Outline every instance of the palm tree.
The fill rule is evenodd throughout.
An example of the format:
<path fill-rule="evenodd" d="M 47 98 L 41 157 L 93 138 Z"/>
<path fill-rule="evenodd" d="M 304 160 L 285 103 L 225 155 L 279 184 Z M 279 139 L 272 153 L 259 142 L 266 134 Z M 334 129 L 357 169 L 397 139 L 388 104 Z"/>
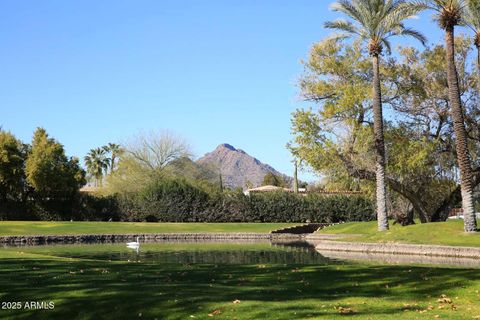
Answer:
<path fill-rule="evenodd" d="M 390 38 L 397 36 L 410 36 L 419 40 L 424 45 L 426 41 L 425 37 L 417 31 L 406 27 L 403 22 L 420 11 L 421 7 L 413 5 L 405 0 L 339 0 L 331 6 L 333 10 L 343 13 L 353 21 L 339 20 L 325 23 L 325 27 L 342 31 L 339 37 L 356 37 L 368 43 L 368 50 L 372 59 L 373 69 L 373 95 L 374 133 L 376 156 L 376 198 L 378 230 L 383 231 L 389 229 L 386 207 L 386 194 L 385 175 L 386 161 L 384 140 L 382 100 L 380 70 L 380 57 L 385 49 L 387 53 L 391 52 Z"/>
<path fill-rule="evenodd" d="M 473 189 L 472 180 L 473 174 L 468 147 L 467 134 L 464 119 L 464 112 L 461 99 L 459 87 L 459 82 L 455 58 L 455 27 L 463 24 L 467 14 L 466 10 L 467 0 L 415 0 L 415 4 L 434 11 L 435 13 L 435 19 L 439 25 L 445 32 L 448 91 L 454 130 L 456 138 L 456 146 L 457 160 L 460 171 L 460 181 L 464 219 L 464 229 L 467 233 L 476 231 L 476 220 L 474 208 Z"/>
<path fill-rule="evenodd" d="M 480 93 L 480 2 L 477 0 L 467 0 L 467 9 L 466 14 L 464 19 L 466 23 L 466 25 L 470 27 L 474 33 L 474 44 L 477 49 L 477 86 Z"/>
<path fill-rule="evenodd" d="M 120 145 L 113 143 L 109 143 L 105 146 L 102 148 L 106 151 L 104 152 L 110 153 L 110 158 L 107 159 L 109 169 L 111 174 L 114 171 L 116 163 L 116 159 L 123 153 L 123 150 Z"/>
<path fill-rule="evenodd" d="M 102 148 L 96 148 L 90 150 L 88 154 L 84 158 L 85 164 L 87 167 L 87 171 L 89 175 L 95 179 L 95 186 L 102 186 L 102 180 L 104 172 L 106 172 L 108 165 L 108 160 L 105 155 L 105 150 Z"/>

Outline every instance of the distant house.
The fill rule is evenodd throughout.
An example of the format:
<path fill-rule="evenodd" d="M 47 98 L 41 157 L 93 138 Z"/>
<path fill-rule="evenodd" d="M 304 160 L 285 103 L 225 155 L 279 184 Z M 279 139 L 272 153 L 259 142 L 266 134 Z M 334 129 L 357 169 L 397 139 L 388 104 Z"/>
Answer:
<path fill-rule="evenodd" d="M 286 188 L 270 185 L 269 185 L 248 189 L 244 191 L 244 194 L 248 196 L 252 193 L 280 192 L 279 191 L 292 193 L 295 191 L 290 188 Z M 310 194 L 334 195 L 352 195 L 363 194 L 363 192 L 357 191 L 314 191 L 310 192 L 305 188 L 299 188 L 298 193 L 303 195 Z"/>
<path fill-rule="evenodd" d="M 244 194 L 248 196 L 249 195 L 252 193 L 256 193 L 275 192 L 283 191 L 286 192 L 294 192 L 291 190 L 286 188 L 270 185 L 265 185 L 267 186 L 263 186 L 255 188 L 248 189 L 244 191 Z"/>

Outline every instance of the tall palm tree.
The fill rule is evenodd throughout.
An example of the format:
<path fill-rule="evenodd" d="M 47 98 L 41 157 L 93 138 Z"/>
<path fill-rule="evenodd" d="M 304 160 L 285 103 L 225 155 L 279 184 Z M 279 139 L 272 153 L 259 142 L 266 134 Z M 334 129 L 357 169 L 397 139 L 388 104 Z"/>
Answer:
<path fill-rule="evenodd" d="M 102 148 L 106 151 L 104 152 L 110 153 L 110 158 L 107 159 L 109 169 L 111 174 L 114 171 L 116 163 L 116 159 L 123 153 L 123 150 L 120 145 L 113 143 L 108 143 L 107 145 Z"/>
<path fill-rule="evenodd" d="M 108 161 L 105 154 L 105 150 L 102 148 L 96 148 L 90 150 L 88 154 L 84 157 L 85 165 L 86 165 L 88 174 L 95 179 L 95 186 L 101 186 L 104 172 L 107 170 L 108 165 Z"/>
<path fill-rule="evenodd" d="M 463 24 L 464 20 L 467 15 L 466 8 L 468 0 L 414 0 L 415 4 L 434 11 L 436 20 L 441 28 L 445 31 L 445 35 L 447 66 L 447 77 L 450 106 L 456 140 L 456 146 L 457 160 L 460 171 L 460 179 L 464 220 L 464 229 L 467 233 L 476 231 L 476 220 L 474 208 L 473 187 L 472 182 L 473 174 L 468 147 L 467 134 L 464 119 L 464 113 L 459 86 L 459 80 L 456 66 L 455 55 L 455 27 Z"/>
<path fill-rule="evenodd" d="M 422 34 L 405 26 L 403 22 L 417 13 L 421 8 L 412 4 L 405 0 L 340 0 L 332 5 L 332 9 L 342 13 L 354 21 L 339 20 L 325 23 L 325 27 L 342 31 L 341 37 L 356 37 L 368 43 L 368 50 L 372 59 L 373 69 L 373 90 L 372 94 L 374 119 L 374 132 L 376 156 L 376 199 L 378 230 L 383 231 L 389 229 L 386 207 L 386 194 L 385 175 L 386 161 L 384 139 L 382 100 L 380 70 L 380 57 L 384 51 L 391 52 L 390 38 L 397 36 L 408 36 L 418 39 L 423 45 L 427 41 Z"/>
<path fill-rule="evenodd" d="M 466 25 L 470 27 L 474 33 L 474 44 L 477 49 L 477 86 L 480 93 L 480 1 L 476 0 L 467 0 L 467 9 L 466 14 L 464 19 L 466 23 Z"/>

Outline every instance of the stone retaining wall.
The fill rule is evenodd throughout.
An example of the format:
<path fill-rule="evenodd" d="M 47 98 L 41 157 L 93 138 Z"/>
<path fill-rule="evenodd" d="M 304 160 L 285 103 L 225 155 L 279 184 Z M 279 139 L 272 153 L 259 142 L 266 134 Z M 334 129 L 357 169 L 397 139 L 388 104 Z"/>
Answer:
<path fill-rule="evenodd" d="M 286 234 L 252 233 L 160 233 L 156 234 L 109 234 L 87 235 L 60 235 L 16 236 L 6 236 L 0 237 L 0 244 L 15 245 L 35 245 L 59 243 L 95 243 L 123 242 L 135 240 L 140 236 L 140 241 L 149 242 L 162 241 L 167 240 L 171 241 L 182 240 L 297 240 L 302 239 L 301 235 Z"/>
<path fill-rule="evenodd" d="M 319 251 L 333 251 L 356 252 L 392 254 L 420 255 L 427 256 L 433 256 L 456 257 L 480 259 L 480 248 L 472 247 L 439 246 L 435 245 L 393 244 L 395 243 L 358 243 L 324 240 L 316 242 L 316 249 Z"/>
<path fill-rule="evenodd" d="M 432 256 L 418 255 L 396 254 L 370 253 L 360 252 L 332 251 L 323 251 L 319 250 L 318 252 L 323 256 L 330 259 L 343 260 L 352 260 L 366 262 L 364 261 L 370 262 L 392 264 L 418 264 L 437 265 L 454 266 L 466 268 L 480 268 L 480 259 L 460 257 Z"/>

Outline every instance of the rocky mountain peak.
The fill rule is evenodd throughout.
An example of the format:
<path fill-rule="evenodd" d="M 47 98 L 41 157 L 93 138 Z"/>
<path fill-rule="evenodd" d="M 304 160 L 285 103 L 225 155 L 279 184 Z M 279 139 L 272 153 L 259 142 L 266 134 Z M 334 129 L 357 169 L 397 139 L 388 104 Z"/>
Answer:
<path fill-rule="evenodd" d="M 206 154 L 196 161 L 202 165 L 207 165 L 217 170 L 222 174 L 222 178 L 225 186 L 229 188 L 241 188 L 245 189 L 247 185 L 257 186 L 261 185 L 266 174 L 270 172 L 276 175 L 282 176 L 289 184 L 293 179 L 282 174 L 269 165 L 264 163 L 240 149 L 238 149 L 227 143 L 222 143 L 213 151 Z"/>

